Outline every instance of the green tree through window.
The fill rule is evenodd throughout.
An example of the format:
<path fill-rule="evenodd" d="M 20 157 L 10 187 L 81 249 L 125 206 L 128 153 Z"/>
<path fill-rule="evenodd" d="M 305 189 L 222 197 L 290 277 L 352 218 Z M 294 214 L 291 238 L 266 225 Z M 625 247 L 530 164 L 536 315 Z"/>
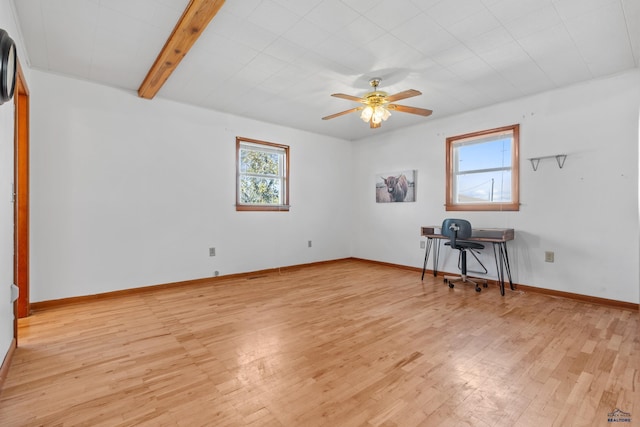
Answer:
<path fill-rule="evenodd" d="M 289 147 L 277 144 L 237 137 L 237 168 L 238 182 L 236 210 L 288 210 L 288 155 Z"/>

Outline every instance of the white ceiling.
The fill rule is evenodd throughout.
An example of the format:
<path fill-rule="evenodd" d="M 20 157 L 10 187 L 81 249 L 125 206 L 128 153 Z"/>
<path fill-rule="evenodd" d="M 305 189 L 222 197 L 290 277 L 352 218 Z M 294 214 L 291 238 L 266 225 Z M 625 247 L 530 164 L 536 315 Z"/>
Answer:
<path fill-rule="evenodd" d="M 228 0 L 156 97 L 158 97 L 351 140 L 543 91 L 640 66 L 640 0 Z M 189 0 L 13 0 L 25 42 L 28 66 L 136 92 Z M 434 110 L 429 118 L 397 112 L 378 129 L 371 129 L 353 113 L 324 122 L 321 117 L 358 106 L 353 102 L 329 96 L 337 92 L 360 96 L 369 91 L 368 79 L 382 76 L 381 89 L 391 93 L 413 88 L 424 94 L 399 103 Z"/>

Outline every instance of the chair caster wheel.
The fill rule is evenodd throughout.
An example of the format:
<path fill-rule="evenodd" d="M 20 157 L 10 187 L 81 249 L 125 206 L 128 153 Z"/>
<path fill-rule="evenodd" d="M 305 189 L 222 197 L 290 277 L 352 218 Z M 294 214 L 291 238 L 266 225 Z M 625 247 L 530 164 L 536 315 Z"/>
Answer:
<path fill-rule="evenodd" d="M 475 288 L 476 292 L 481 292 L 481 288 L 479 287 L 477 287 Z"/>
<path fill-rule="evenodd" d="M 488 288 L 488 284 L 486 283 L 484 283 L 483 286 L 484 288 Z"/>
<path fill-rule="evenodd" d="M 454 288 L 454 284 L 450 283 L 449 284 L 449 288 Z"/>

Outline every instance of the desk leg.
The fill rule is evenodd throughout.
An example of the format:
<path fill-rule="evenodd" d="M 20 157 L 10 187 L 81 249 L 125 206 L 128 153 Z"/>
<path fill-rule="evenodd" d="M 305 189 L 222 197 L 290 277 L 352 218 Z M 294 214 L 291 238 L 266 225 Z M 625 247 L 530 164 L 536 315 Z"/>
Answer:
<path fill-rule="evenodd" d="M 504 255 L 505 265 L 510 285 L 510 290 L 515 290 L 512 280 L 510 268 L 510 264 L 507 251 L 507 243 L 503 241 L 502 245 L 504 250 Z"/>
<path fill-rule="evenodd" d="M 498 277 L 501 295 L 504 296 L 505 292 L 504 281 L 505 283 L 505 269 L 509 280 L 510 289 L 514 290 L 511 274 L 506 242 L 493 242 L 494 255 Z"/>
<path fill-rule="evenodd" d="M 423 281 L 426 269 L 429 255 L 432 248 L 433 248 L 433 274 L 435 278 L 437 275 L 437 268 L 439 255 L 439 251 L 440 247 L 439 242 L 440 239 L 436 239 L 428 237 L 426 243 L 425 255 L 422 272 L 422 279 Z M 434 240 L 436 241 L 434 245 Z"/>
<path fill-rule="evenodd" d="M 437 271 L 439 259 L 440 245 L 440 239 L 436 239 L 435 243 L 434 244 L 434 248 L 433 269 L 433 276 L 437 278 Z"/>
<path fill-rule="evenodd" d="M 493 242 L 494 259 L 495 259 L 497 275 L 498 275 L 498 283 L 500 288 L 500 292 L 503 297 L 505 293 L 504 286 L 503 255 L 501 243 L 497 242 Z"/>
<path fill-rule="evenodd" d="M 421 280 L 425 279 L 424 278 L 425 273 L 428 259 L 431 247 L 433 242 L 433 238 L 427 238 L 426 244 L 425 255 L 422 272 L 422 276 Z"/>

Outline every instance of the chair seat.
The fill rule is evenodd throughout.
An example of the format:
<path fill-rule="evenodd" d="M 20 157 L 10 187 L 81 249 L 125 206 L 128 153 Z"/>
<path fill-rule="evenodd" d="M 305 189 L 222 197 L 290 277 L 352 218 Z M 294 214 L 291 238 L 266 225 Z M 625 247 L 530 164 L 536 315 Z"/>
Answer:
<path fill-rule="evenodd" d="M 485 246 L 483 244 L 476 242 L 460 240 L 456 240 L 456 246 L 460 248 L 469 249 L 484 249 Z M 450 241 L 443 243 L 446 245 L 451 245 Z"/>

